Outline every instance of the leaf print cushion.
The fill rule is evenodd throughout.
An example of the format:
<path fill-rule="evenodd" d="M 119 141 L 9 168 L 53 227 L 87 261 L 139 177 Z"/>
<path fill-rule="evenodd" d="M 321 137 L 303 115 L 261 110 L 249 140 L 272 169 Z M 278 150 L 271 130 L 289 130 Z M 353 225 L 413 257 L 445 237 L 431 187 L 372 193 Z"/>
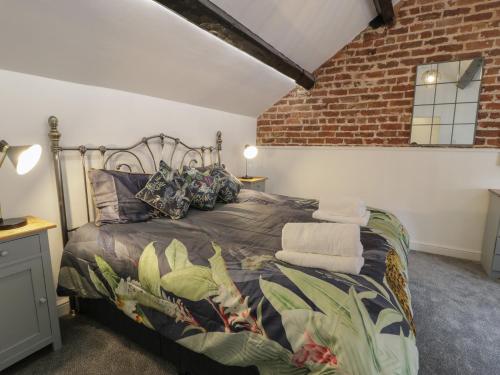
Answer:
<path fill-rule="evenodd" d="M 209 169 L 202 171 L 201 169 L 184 167 L 184 171 L 183 176 L 187 182 L 189 187 L 189 190 L 192 196 L 191 205 L 196 208 L 204 210 L 210 210 L 214 208 L 218 197 L 221 185 L 218 177 L 211 176 Z"/>
<path fill-rule="evenodd" d="M 222 166 L 212 165 L 207 167 L 203 167 L 195 168 L 199 171 L 203 173 L 210 171 L 210 175 L 215 178 L 219 178 L 220 186 L 218 197 L 218 201 L 226 203 L 233 203 L 237 201 L 238 194 L 243 186 L 239 179 L 232 174 Z"/>
<path fill-rule="evenodd" d="M 185 217 L 188 211 L 191 201 L 191 194 L 188 188 L 188 182 L 178 172 L 173 170 L 163 161 L 161 161 L 159 170 L 149 180 L 144 188 L 136 194 L 136 197 L 166 215 L 173 219 L 179 219 Z"/>
<path fill-rule="evenodd" d="M 236 202 L 239 193 L 243 185 L 237 178 L 228 171 L 222 167 L 218 166 L 214 166 L 214 167 L 211 171 L 211 176 L 219 178 L 221 186 L 219 193 L 218 198 L 225 203 L 232 203 Z"/>

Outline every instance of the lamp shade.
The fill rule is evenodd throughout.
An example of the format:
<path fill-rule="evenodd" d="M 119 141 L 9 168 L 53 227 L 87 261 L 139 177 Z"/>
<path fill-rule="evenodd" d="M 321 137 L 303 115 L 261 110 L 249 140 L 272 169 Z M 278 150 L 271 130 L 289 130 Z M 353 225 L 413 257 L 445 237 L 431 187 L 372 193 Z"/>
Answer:
<path fill-rule="evenodd" d="M 244 157 L 247 159 L 253 159 L 257 156 L 258 152 L 258 151 L 257 147 L 249 145 L 247 145 L 244 150 Z"/>
<path fill-rule="evenodd" d="M 16 171 L 19 175 L 23 175 L 29 172 L 38 162 L 40 158 L 42 150 L 41 146 L 37 144 L 29 146 L 9 146 L 7 150 L 7 155 L 16 169 Z"/>

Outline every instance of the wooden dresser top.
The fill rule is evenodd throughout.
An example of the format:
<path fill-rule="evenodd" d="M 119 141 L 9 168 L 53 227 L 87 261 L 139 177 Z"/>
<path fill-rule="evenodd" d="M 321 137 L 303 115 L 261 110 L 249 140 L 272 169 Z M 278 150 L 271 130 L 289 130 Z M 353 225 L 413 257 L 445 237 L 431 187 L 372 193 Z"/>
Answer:
<path fill-rule="evenodd" d="M 44 231 L 50 229 L 57 227 L 55 224 L 36 217 L 31 216 L 27 216 L 27 225 L 18 228 L 6 230 L 0 230 L 0 241 L 4 241 L 26 236 Z"/>
<path fill-rule="evenodd" d="M 489 191 L 499 197 L 500 197 L 500 189 L 489 189 Z"/>

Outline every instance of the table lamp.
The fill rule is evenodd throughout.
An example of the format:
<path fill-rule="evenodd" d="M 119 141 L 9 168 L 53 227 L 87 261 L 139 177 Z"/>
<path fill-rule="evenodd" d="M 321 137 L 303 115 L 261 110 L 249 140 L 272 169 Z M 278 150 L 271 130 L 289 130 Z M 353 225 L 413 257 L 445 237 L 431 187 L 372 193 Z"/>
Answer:
<path fill-rule="evenodd" d="M 36 144 L 29 146 L 10 146 L 5 140 L 0 140 L 0 168 L 7 157 L 8 157 L 16 169 L 17 174 L 23 175 L 29 172 L 38 162 L 40 158 L 42 150 L 41 146 Z M 24 226 L 27 222 L 27 218 L 17 218 L 3 219 L 3 218 L 0 206 L 0 230 L 5 230 L 12 229 Z"/>
<path fill-rule="evenodd" d="M 244 152 L 243 154 L 245 158 L 246 162 L 246 172 L 244 178 L 249 179 L 247 178 L 252 178 L 248 176 L 248 161 L 249 159 L 253 159 L 257 156 L 258 152 L 258 151 L 257 147 L 250 145 L 245 145 Z"/>

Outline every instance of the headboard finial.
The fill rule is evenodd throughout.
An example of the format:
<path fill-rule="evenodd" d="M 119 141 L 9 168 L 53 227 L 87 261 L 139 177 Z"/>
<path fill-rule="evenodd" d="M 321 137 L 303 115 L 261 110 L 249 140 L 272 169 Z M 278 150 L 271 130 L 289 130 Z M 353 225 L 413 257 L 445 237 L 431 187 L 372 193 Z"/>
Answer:
<path fill-rule="evenodd" d="M 221 159 L 222 141 L 222 133 L 219 129 L 216 134 L 216 138 L 217 156 L 218 160 L 217 163 L 220 167 L 221 165 Z"/>
<path fill-rule="evenodd" d="M 52 153 L 56 153 L 60 151 L 59 142 L 61 137 L 61 133 L 58 130 L 58 121 L 57 117 L 53 116 L 50 116 L 48 120 L 48 125 L 49 123 L 50 130 L 48 134 L 50 141 Z"/>
<path fill-rule="evenodd" d="M 220 150 L 222 149 L 222 135 L 221 131 L 217 131 L 216 135 L 216 139 L 217 149 Z"/>

